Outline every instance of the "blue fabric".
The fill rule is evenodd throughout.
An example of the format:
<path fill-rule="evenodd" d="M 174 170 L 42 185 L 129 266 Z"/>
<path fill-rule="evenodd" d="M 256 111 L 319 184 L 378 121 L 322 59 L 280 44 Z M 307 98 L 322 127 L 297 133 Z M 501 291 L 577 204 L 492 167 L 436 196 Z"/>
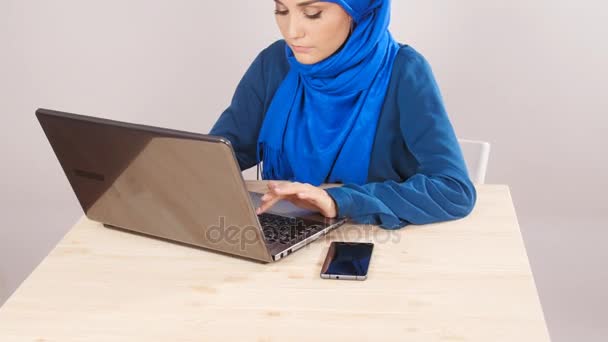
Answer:
<path fill-rule="evenodd" d="M 342 6 L 355 20 L 354 30 L 342 48 L 337 53 L 318 63 L 311 65 L 305 65 L 298 62 L 289 46 L 285 44 L 285 51 L 290 70 L 278 89 L 269 107 L 259 135 L 257 159 L 263 158 L 263 178 L 268 179 L 284 179 L 317 185 L 327 182 L 332 183 L 339 182 L 361 184 L 366 182 L 370 156 L 378 119 L 391 76 L 395 57 L 399 49 L 398 43 L 393 39 L 388 30 L 390 18 L 390 0 L 336 0 L 330 1 Z M 315 165 L 314 168 L 298 167 L 302 165 Z"/>
<path fill-rule="evenodd" d="M 350 217 L 353 222 L 376 224 L 388 229 L 394 229 L 410 224 L 424 224 L 461 218 L 470 213 L 476 201 L 476 191 L 468 176 L 458 142 L 444 106 L 442 98 L 430 66 L 423 56 L 410 46 L 402 44 L 395 59 L 391 78 L 378 121 L 370 159 L 369 166 L 355 162 L 350 167 L 367 169 L 368 175 L 364 185 L 346 182 L 343 186 L 326 190 L 336 203 L 339 216 Z M 260 53 L 249 68 L 238 85 L 230 105 L 222 114 L 211 130 L 210 134 L 224 137 L 231 142 L 241 169 L 245 170 L 257 165 L 256 155 L 258 136 L 267 111 L 279 87 L 289 72 L 291 67 L 285 55 L 285 42 L 281 40 L 274 43 Z M 315 168 L 310 164 L 301 164 L 297 168 Z"/>

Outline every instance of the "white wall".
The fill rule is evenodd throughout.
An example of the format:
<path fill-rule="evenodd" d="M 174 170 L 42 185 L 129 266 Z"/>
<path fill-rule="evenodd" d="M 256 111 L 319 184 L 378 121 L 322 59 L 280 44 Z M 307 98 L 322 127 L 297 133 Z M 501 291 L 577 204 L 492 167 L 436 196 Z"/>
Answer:
<path fill-rule="evenodd" d="M 608 127 L 606 90 L 608 50 L 605 2 L 590 0 L 573 1 L 555 0 L 468 1 L 393 0 L 393 34 L 399 41 L 411 44 L 431 62 L 459 137 L 489 140 L 493 145 L 487 182 L 510 184 L 553 341 L 600 341 L 608 332 L 599 325 L 607 316 L 607 252 L 603 249 L 608 208 L 602 194 L 608 189 L 608 163 L 601 150 L 608 145 L 604 132 Z M 43 1 L 0 0 L 0 114 L 4 125 L 0 137 L 0 205 L 3 221 L 0 230 L 0 304 L 4 301 L 56 243 L 82 213 L 34 117 L 35 108 L 44 107 L 205 133 L 228 103 L 240 77 L 258 51 L 279 37 L 274 21 L 272 1 L 224 0 L 220 1 L 68 0 Z"/>

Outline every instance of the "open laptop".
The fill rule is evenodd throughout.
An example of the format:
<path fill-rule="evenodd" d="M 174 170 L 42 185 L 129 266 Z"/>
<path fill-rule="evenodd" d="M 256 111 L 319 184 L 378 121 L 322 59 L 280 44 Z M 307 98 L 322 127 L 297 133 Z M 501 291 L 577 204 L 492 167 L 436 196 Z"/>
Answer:
<path fill-rule="evenodd" d="M 286 201 L 275 206 L 278 210 L 258 215 L 254 212 L 261 195 L 248 192 L 232 147 L 229 141 L 221 137 L 171 130 L 43 109 L 37 109 L 36 115 L 87 217 L 105 225 L 265 262 L 275 261 L 306 245 L 344 223 L 344 218 L 328 219 L 317 213 L 299 209 Z"/>

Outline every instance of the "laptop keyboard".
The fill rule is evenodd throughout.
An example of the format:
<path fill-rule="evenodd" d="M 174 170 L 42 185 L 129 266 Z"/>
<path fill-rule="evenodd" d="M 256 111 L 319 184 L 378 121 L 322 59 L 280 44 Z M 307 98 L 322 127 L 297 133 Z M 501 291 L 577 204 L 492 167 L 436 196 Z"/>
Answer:
<path fill-rule="evenodd" d="M 312 235 L 313 235 L 327 227 L 325 225 L 305 220 L 301 218 L 286 217 L 267 213 L 261 213 L 258 217 L 262 227 L 266 240 L 272 243 L 276 242 L 287 245 L 291 245 L 303 240 Z"/>

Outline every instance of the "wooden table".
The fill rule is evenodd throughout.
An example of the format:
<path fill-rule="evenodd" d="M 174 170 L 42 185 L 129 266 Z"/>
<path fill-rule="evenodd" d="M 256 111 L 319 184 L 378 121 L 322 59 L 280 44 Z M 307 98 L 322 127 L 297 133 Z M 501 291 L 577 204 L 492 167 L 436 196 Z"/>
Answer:
<path fill-rule="evenodd" d="M 508 187 L 503 185 L 483 185 L 478 188 L 478 202 L 473 214 L 462 220 L 390 231 L 371 226 L 346 225 L 290 256 L 274 264 L 261 264 L 200 249 L 187 247 L 103 227 L 83 217 L 13 295 L 0 310 L 0 341 L 283 341 L 474 341 L 493 342 L 550 341 Z M 376 243 L 368 279 L 363 281 L 323 280 L 318 274 L 331 240 L 370 241 Z M 259 189 L 262 184 L 248 185 Z"/>

